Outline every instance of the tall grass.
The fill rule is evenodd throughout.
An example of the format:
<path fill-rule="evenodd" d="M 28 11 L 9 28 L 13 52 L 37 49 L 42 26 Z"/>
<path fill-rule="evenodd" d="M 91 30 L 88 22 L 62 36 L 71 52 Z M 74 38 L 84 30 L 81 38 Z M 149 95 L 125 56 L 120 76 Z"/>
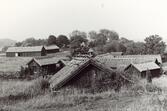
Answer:
<path fill-rule="evenodd" d="M 163 111 L 167 110 L 165 106 L 167 105 L 167 95 L 165 94 L 160 86 L 156 85 L 157 83 L 153 80 L 153 84 L 145 84 L 144 82 L 140 82 L 140 84 L 136 84 L 134 85 L 130 88 L 121 88 L 120 92 L 116 92 L 113 90 L 109 90 L 104 92 L 92 94 L 90 93 L 79 92 L 74 90 L 74 93 L 63 93 L 64 90 L 60 90 L 60 92 L 56 94 L 54 94 L 50 92 L 48 92 L 47 85 L 47 80 L 43 79 L 36 79 L 38 80 L 31 81 L 29 85 L 23 91 L 24 94 L 32 98 L 30 98 L 25 101 L 21 101 L 17 102 L 14 104 L 4 104 L 3 109 L 14 111 L 12 110 L 21 111 L 27 110 L 32 111 L 50 111 L 54 110 L 61 111 L 83 111 L 87 110 L 92 111 L 159 111 Z M 159 91 L 160 89 L 160 93 L 158 93 Z M 156 81 L 158 81 L 158 78 L 157 79 Z"/>
<path fill-rule="evenodd" d="M 30 99 L 39 95 L 41 95 L 45 93 L 47 91 L 49 91 L 45 89 L 48 88 L 49 85 L 47 80 L 41 78 L 31 81 L 11 81 L 1 82 L 2 87 L 1 88 L 0 92 L 1 92 L 0 100 L 0 104 L 15 104 L 19 102 L 26 101 Z"/>

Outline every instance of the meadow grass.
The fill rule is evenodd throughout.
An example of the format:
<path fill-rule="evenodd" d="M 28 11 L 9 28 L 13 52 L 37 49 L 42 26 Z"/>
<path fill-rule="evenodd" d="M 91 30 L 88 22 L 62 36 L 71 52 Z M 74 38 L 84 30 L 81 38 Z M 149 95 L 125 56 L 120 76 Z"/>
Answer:
<path fill-rule="evenodd" d="M 15 72 L 19 71 L 21 66 L 25 66 L 27 63 L 29 61 L 33 58 L 29 57 L 0 57 L 0 72 L 4 72 L 4 74 L 8 74 L 10 72 Z"/>
<path fill-rule="evenodd" d="M 32 82 L 30 81 L 25 81 L 27 80 L 22 81 L 18 80 L 4 80 L 0 79 L 0 97 L 3 97 L 11 95 L 17 95 L 19 93 L 24 92 L 24 90 L 30 86 L 31 84 L 32 86 Z"/>
<path fill-rule="evenodd" d="M 17 85 L 12 85 L 17 89 L 16 87 L 27 87 L 23 90 L 21 90 L 17 93 L 15 94 L 19 94 L 21 92 L 25 92 L 23 93 L 32 97 L 23 101 L 19 101 L 13 104 L 4 104 L 1 109 L 5 110 L 14 111 L 67 111 L 118 111 L 165 111 L 167 110 L 165 106 L 167 106 L 167 96 L 165 92 L 164 91 L 166 90 L 160 90 L 163 92 L 159 93 L 158 92 L 157 88 L 161 87 L 166 88 L 164 84 L 163 85 L 159 84 L 159 80 L 165 80 L 162 82 L 165 82 L 166 76 L 162 76 L 162 77 L 154 79 L 152 84 L 137 84 L 132 87 L 133 88 L 125 89 L 127 88 L 122 88 L 119 93 L 112 90 L 109 90 L 104 92 L 92 94 L 90 93 L 77 93 L 79 92 L 75 90 L 73 94 L 69 94 L 63 93 L 54 94 L 48 91 L 48 89 L 43 90 L 42 85 L 45 82 L 40 82 L 44 80 L 39 79 L 32 81 L 24 81 L 25 86 L 23 85 L 20 86 L 19 84 L 22 84 L 23 81 L 18 81 Z M 8 83 L 6 83 L 6 86 L 10 85 L 9 83 L 14 84 L 12 80 Z M 8 90 L 11 88 L 7 88 L 4 90 Z M 143 92 L 140 91 L 143 90 Z"/>

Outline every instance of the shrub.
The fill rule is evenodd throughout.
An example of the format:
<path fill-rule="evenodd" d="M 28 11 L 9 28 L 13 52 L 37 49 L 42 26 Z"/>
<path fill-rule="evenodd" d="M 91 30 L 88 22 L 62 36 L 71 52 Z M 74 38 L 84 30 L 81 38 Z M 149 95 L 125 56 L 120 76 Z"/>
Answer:
<path fill-rule="evenodd" d="M 147 84 L 146 87 L 147 92 L 158 92 L 158 93 L 162 92 L 162 89 L 159 87 L 155 85 L 151 84 Z"/>
<path fill-rule="evenodd" d="M 138 95 L 139 94 L 143 94 L 145 91 L 145 87 L 143 85 L 139 84 L 134 84 L 136 85 L 132 86 L 131 91 L 136 94 Z"/>

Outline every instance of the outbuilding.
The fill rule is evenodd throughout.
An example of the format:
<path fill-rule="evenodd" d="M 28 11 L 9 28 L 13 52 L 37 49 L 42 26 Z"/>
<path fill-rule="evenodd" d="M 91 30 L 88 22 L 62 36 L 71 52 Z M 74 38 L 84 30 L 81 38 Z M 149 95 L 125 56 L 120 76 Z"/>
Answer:
<path fill-rule="evenodd" d="M 36 76 L 40 75 L 44 76 L 45 75 L 50 75 L 54 74 L 58 71 L 65 66 L 64 58 L 50 57 L 37 57 L 39 58 L 34 58 L 27 63 L 28 67 L 29 71 L 30 69 L 30 74 L 33 75 L 38 75 Z"/>
<path fill-rule="evenodd" d="M 42 56 L 46 56 L 47 55 L 46 48 L 45 50 L 44 46 L 30 46 L 28 47 L 9 47 L 6 52 L 6 57 L 29 57 Z"/>
<path fill-rule="evenodd" d="M 130 76 L 134 76 L 133 75 L 142 79 L 142 78 L 146 78 L 150 75 L 147 75 L 147 71 L 151 74 L 151 78 L 158 77 L 159 77 L 161 73 L 161 69 L 160 66 L 159 66 L 154 62 L 149 62 L 145 63 L 141 63 L 137 64 L 132 63 L 128 66 L 126 67 L 124 71 L 126 71 L 124 72 L 130 75 Z"/>
<path fill-rule="evenodd" d="M 60 89 L 60 88 L 65 89 L 77 89 L 77 91 L 99 91 L 104 91 L 110 88 L 116 89 L 120 86 L 116 84 L 120 82 L 117 81 L 118 77 L 123 78 L 121 75 L 117 75 L 113 70 L 105 66 L 101 63 L 92 59 L 84 58 L 75 58 L 70 62 L 63 68 L 52 77 L 49 82 L 50 82 L 50 88 L 54 91 Z"/>

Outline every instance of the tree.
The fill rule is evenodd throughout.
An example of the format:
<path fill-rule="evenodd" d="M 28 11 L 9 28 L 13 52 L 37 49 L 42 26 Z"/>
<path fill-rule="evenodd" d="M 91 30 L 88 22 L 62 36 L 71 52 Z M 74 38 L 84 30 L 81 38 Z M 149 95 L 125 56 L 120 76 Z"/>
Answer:
<path fill-rule="evenodd" d="M 100 33 L 104 35 L 107 39 L 108 40 L 111 42 L 113 40 L 119 40 L 119 36 L 117 32 L 106 29 L 102 29 L 101 28 Z"/>
<path fill-rule="evenodd" d="M 107 43 L 104 47 L 106 53 L 109 52 L 126 52 L 126 48 L 123 44 L 116 40 L 112 40 L 114 41 Z"/>
<path fill-rule="evenodd" d="M 32 38 L 28 38 L 22 42 L 22 46 L 35 46 L 36 45 L 36 41 L 35 38 L 31 37 Z"/>
<path fill-rule="evenodd" d="M 133 40 L 128 40 L 127 38 L 121 37 L 119 40 L 119 42 L 125 45 L 125 46 L 131 43 L 135 43 L 134 42 Z"/>
<path fill-rule="evenodd" d="M 57 38 L 57 45 L 60 47 L 68 47 L 66 46 L 70 44 L 69 38 L 68 40 L 67 36 L 63 35 L 59 35 Z"/>
<path fill-rule="evenodd" d="M 30 38 L 28 38 L 21 42 L 18 42 L 14 45 L 17 47 L 24 46 L 22 47 L 29 46 L 35 46 L 46 45 L 47 41 L 46 39 L 36 39 L 32 37 Z"/>
<path fill-rule="evenodd" d="M 71 54 L 74 55 L 77 53 L 81 52 L 81 49 L 84 47 L 81 47 L 82 42 L 83 43 L 87 44 L 88 40 L 87 39 L 86 33 L 84 32 L 77 31 L 73 31 L 70 35 L 70 42 Z"/>
<path fill-rule="evenodd" d="M 81 43 L 85 42 L 84 43 L 86 44 L 88 42 L 87 37 L 85 32 L 81 32 L 76 30 L 77 31 L 73 31 L 70 35 L 70 44 L 71 48 L 76 48 L 80 47 Z"/>
<path fill-rule="evenodd" d="M 119 42 L 123 44 L 126 48 L 126 53 L 124 54 L 136 54 L 134 55 L 139 54 L 145 54 L 145 43 L 143 42 L 134 42 L 133 40 L 129 40 L 126 38 L 123 37 L 119 39 Z"/>
<path fill-rule="evenodd" d="M 128 42 L 130 43 L 126 43 L 125 47 L 126 45 L 126 54 L 131 54 L 133 55 L 136 54 L 134 55 L 139 54 L 145 54 L 145 43 L 141 42 Z"/>
<path fill-rule="evenodd" d="M 15 46 L 18 47 L 22 46 L 22 42 L 17 42 L 16 41 Z"/>
<path fill-rule="evenodd" d="M 90 31 L 88 34 L 89 37 L 91 41 L 94 41 L 96 39 L 97 35 L 98 35 L 96 31 Z"/>
<path fill-rule="evenodd" d="M 102 46 L 106 44 L 107 40 L 106 36 L 102 35 L 104 34 L 99 33 L 97 36 L 97 37 L 94 42 L 95 42 L 95 46 Z"/>
<path fill-rule="evenodd" d="M 163 42 L 161 37 L 158 35 L 152 35 L 150 36 L 145 38 L 145 45 L 146 53 L 149 54 L 163 54 L 163 53 L 165 49 L 165 45 L 166 47 L 165 42 Z"/>
<path fill-rule="evenodd" d="M 50 35 L 48 38 L 47 43 L 47 45 L 53 45 L 57 43 L 56 38 L 54 35 Z"/>
<path fill-rule="evenodd" d="M 73 37 L 78 36 L 83 37 L 81 38 L 87 39 L 87 34 L 84 32 L 76 30 L 74 30 L 70 35 L 70 39 L 73 39 Z"/>

